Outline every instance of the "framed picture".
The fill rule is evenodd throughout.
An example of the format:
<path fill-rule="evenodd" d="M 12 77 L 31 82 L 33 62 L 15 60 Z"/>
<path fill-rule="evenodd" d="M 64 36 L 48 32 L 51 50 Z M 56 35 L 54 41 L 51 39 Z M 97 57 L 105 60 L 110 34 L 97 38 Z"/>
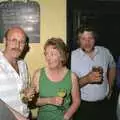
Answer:
<path fill-rule="evenodd" d="M 9 1 L 5 2 L 1 2 L 0 5 L 0 43 L 4 42 L 2 41 L 4 34 L 8 28 L 10 28 L 12 26 L 19 26 L 23 28 L 27 35 L 29 39 L 29 42 L 32 43 L 39 43 L 40 41 L 40 6 L 37 2 L 33 1 L 24 2 L 22 1 L 17 1 L 11 2 L 13 1 Z"/>

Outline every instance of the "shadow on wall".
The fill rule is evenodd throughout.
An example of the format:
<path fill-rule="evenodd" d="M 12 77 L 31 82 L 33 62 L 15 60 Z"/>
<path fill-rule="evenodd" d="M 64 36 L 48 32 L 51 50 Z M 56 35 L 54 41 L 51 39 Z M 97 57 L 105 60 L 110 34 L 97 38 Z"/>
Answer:
<path fill-rule="evenodd" d="M 25 47 L 20 57 L 20 59 L 24 59 L 26 55 L 29 51 L 30 50 L 29 41 L 29 37 L 27 35 L 26 40 L 26 42 Z"/>

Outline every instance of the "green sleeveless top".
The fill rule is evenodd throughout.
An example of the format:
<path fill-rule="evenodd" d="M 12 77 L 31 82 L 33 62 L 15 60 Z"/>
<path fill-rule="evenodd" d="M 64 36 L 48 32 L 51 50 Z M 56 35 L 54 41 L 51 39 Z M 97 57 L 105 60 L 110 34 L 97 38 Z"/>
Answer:
<path fill-rule="evenodd" d="M 71 76 L 71 72 L 69 69 L 68 71 L 64 77 L 63 80 L 62 80 L 58 82 L 54 82 L 50 80 L 49 79 L 46 74 L 45 72 L 45 68 L 42 68 L 41 71 L 39 81 L 39 97 L 43 98 L 48 97 L 53 97 L 58 96 L 58 93 L 59 89 L 65 89 L 66 93 L 64 99 L 64 103 L 60 106 L 53 105 L 49 104 L 41 106 L 39 110 L 38 120 L 65 120 L 63 119 L 64 113 L 69 107 L 71 103 L 71 95 L 72 83 Z"/>

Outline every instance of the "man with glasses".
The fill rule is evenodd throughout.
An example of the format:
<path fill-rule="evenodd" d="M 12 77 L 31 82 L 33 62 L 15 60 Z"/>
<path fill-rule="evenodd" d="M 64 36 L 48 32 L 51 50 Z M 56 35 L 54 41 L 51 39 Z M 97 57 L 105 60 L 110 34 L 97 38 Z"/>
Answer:
<path fill-rule="evenodd" d="M 0 99 L 4 101 L 7 105 L 8 107 L 14 114 L 18 120 L 25 120 L 29 118 L 29 110 L 27 106 L 22 100 L 20 94 L 23 89 L 28 87 L 28 83 L 29 77 L 27 67 L 24 61 L 19 59 L 22 53 L 24 50 L 26 43 L 26 35 L 23 29 L 19 27 L 11 27 L 11 28 L 7 30 L 3 39 L 5 44 L 5 49 L 2 51 L 0 51 Z M 34 92 L 34 90 L 30 89 L 29 88 L 25 94 L 28 98 L 29 97 L 33 96 Z"/>

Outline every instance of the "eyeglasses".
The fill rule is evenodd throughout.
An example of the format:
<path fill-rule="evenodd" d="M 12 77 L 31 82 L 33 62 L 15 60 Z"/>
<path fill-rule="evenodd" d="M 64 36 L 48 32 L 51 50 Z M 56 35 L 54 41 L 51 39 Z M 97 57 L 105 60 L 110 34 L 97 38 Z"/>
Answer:
<path fill-rule="evenodd" d="M 14 44 L 20 43 L 18 44 L 22 45 L 25 45 L 27 42 L 24 40 L 11 39 L 6 39 L 9 41 Z"/>

